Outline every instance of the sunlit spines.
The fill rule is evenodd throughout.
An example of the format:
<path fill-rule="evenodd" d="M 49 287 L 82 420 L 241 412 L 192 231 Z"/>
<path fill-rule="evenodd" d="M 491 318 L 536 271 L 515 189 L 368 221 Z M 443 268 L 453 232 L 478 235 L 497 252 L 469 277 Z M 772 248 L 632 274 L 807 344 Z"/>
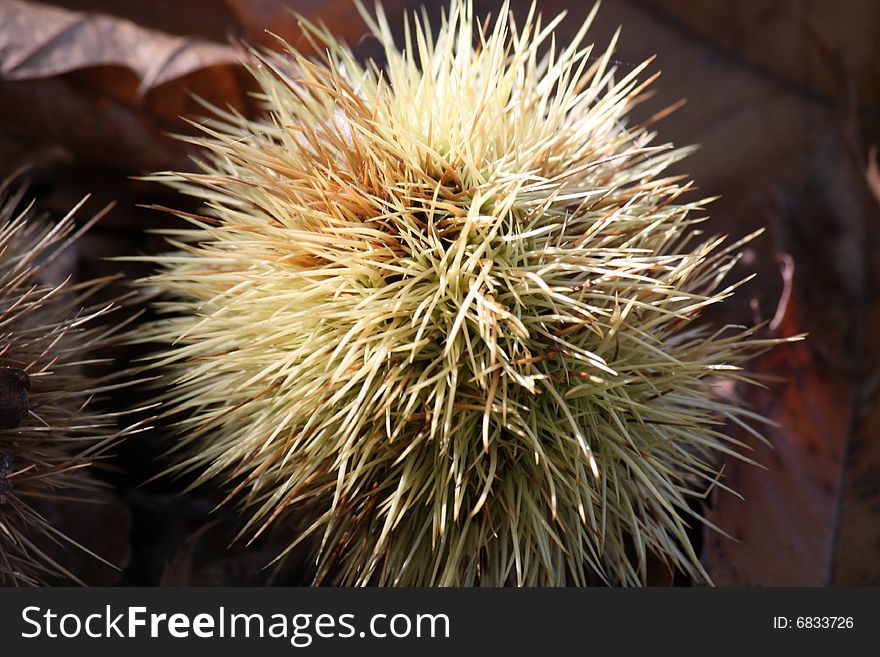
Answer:
<path fill-rule="evenodd" d="M 253 120 L 216 110 L 216 119 L 201 124 L 202 173 L 160 174 L 157 178 L 206 203 L 205 218 L 180 214 L 191 226 L 171 234 L 176 252 L 152 258 L 159 271 L 144 284 L 165 291 L 164 316 L 137 338 L 161 344 L 154 362 L 169 371 L 163 401 L 181 429 L 171 470 L 225 483 L 247 518 L 244 534 L 254 535 L 308 504 L 312 525 L 290 545 L 309 538 L 316 545 L 317 576 L 344 583 L 410 585 L 643 583 L 650 554 L 698 579 L 706 578 L 688 539 L 698 497 L 718 481 L 717 456 L 742 452 L 721 430 L 724 419 L 760 420 L 715 396 L 716 379 L 748 379 L 738 368 L 750 354 L 769 345 L 747 329 L 710 330 L 699 322 L 701 310 L 731 294 L 737 285 L 722 282 L 737 256 L 698 231 L 703 203 L 685 199 L 690 182 L 663 172 L 689 150 L 655 145 L 646 125 L 629 125 L 627 113 L 642 96 L 646 63 L 620 73 L 611 59 L 614 43 L 601 53 L 584 44 L 586 26 L 569 46 L 558 48 L 535 10 L 517 26 L 504 8 L 494 21 L 477 21 L 468 2 L 453 1 L 436 37 L 427 19 L 412 19 L 400 51 L 380 10 L 369 25 L 385 51 L 386 67 L 361 63 L 325 30 L 303 25 L 321 57 L 311 60 L 295 52 L 256 54 L 252 68 L 267 108 L 265 118 Z"/>

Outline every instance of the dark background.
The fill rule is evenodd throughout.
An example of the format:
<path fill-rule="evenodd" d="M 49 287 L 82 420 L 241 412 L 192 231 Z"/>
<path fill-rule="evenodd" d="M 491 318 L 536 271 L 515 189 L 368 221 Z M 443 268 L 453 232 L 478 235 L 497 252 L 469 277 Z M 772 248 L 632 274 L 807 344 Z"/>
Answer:
<path fill-rule="evenodd" d="M 755 444 L 755 457 L 767 470 L 728 462 L 724 481 L 744 495 L 745 502 L 727 494 L 713 498 L 707 514 L 736 540 L 694 528 L 706 568 L 719 585 L 880 585 L 880 407 L 874 401 L 880 377 L 877 340 L 880 329 L 880 177 L 873 148 L 880 138 L 880 3 L 864 0 L 747 0 L 743 2 L 675 0 L 605 0 L 588 37 L 602 51 L 619 25 L 623 31 L 614 56 L 621 73 L 656 53 L 650 72 L 663 71 L 651 97 L 632 112 L 643 119 L 685 98 L 687 102 L 658 125 L 658 143 L 699 144 L 701 149 L 676 167 L 694 177 L 703 195 L 722 197 L 711 205 L 707 230 L 739 237 L 763 226 L 768 231 L 748 246 L 738 274 L 758 273 L 712 320 L 741 323 L 771 320 L 767 335 L 784 336 L 809 331 L 809 340 L 760 356 L 752 369 L 780 377 L 768 390 L 744 393 L 755 408 L 783 425 L 768 432 L 774 451 Z M 130 279 L 146 273 L 140 266 L 104 260 L 109 256 L 162 251 L 163 241 L 142 231 L 174 223 L 165 215 L 138 205 L 186 207 L 187 201 L 152 183 L 132 178 L 158 170 L 192 168 L 186 148 L 166 135 L 192 129 L 178 117 L 201 113 L 191 94 L 253 112 L 247 93 L 250 83 L 228 39 L 275 46 L 264 27 L 302 46 L 289 5 L 346 38 L 361 57 L 378 54 L 351 2 L 210 0 L 61 0 L 47 4 L 17 0 L 0 0 L 0 177 L 27 165 L 31 188 L 42 210 L 61 217 L 87 192 L 92 213 L 114 200 L 116 208 L 77 246 L 68 266 L 81 278 L 123 270 Z M 241 523 L 232 508 L 210 513 L 220 496 L 207 488 L 180 496 L 184 482 L 165 479 L 143 484 L 164 467 L 156 455 L 169 438 L 158 428 L 129 440 L 99 476 L 109 484 L 103 505 L 50 510 L 57 525 L 123 568 L 119 573 L 71 552 L 64 559 L 91 585 L 305 584 L 311 573 L 305 552 L 295 553 L 275 570 L 263 568 L 297 530 L 294 517 L 251 547 L 233 539 Z M 591 4 L 549 0 L 538 3 L 545 17 L 569 11 L 556 36 L 562 44 L 577 31 Z M 418 3 L 392 0 L 383 3 L 393 25 L 400 26 L 403 10 Z M 149 397 L 145 389 L 105 402 L 121 409 Z M 650 580 L 660 586 L 674 579 L 657 567 Z M 139 353 L 124 351 L 116 366 L 126 368 Z M 476 2 L 480 14 L 498 11 L 499 3 Z M 512 11 L 524 16 L 529 2 L 513 0 Z M 438 17 L 442 3 L 431 2 L 428 13 Z"/>

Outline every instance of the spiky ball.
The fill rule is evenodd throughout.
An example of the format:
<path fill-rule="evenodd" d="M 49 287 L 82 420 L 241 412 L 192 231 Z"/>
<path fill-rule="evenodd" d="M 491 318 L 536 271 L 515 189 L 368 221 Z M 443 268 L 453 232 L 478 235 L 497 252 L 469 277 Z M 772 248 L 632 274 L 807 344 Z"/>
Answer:
<path fill-rule="evenodd" d="M 611 59 L 614 43 L 600 53 L 582 44 L 590 18 L 567 48 L 552 47 L 550 36 L 558 18 L 545 25 L 532 13 L 517 28 L 505 6 L 484 30 L 467 2 L 453 1 L 435 39 L 426 18 L 407 23 L 400 51 L 383 14 L 366 18 L 388 61 L 363 66 L 325 30 L 304 25 L 320 58 L 313 61 L 290 49 L 285 54 L 253 53 L 267 115 L 254 121 L 221 110 L 201 126 L 202 173 L 159 174 L 159 179 L 205 202 L 204 216 L 178 213 L 192 225 L 173 234 L 174 253 L 152 259 L 161 269 L 144 284 L 164 292 L 163 316 L 140 337 L 165 343 L 155 362 L 173 372 L 164 402 L 181 421 L 174 470 L 225 483 L 247 515 L 247 530 L 257 534 L 292 508 L 313 514 L 306 533 L 290 536 L 292 545 L 314 534 L 318 575 L 345 584 L 419 585 L 644 583 L 650 553 L 698 578 L 705 577 L 687 536 L 695 501 L 718 477 L 717 456 L 737 449 L 718 429 L 726 418 L 742 421 L 744 413 L 715 396 L 712 380 L 741 378 L 736 365 L 761 344 L 747 330 L 715 331 L 697 324 L 702 309 L 724 299 L 736 286 L 718 287 L 737 258 L 692 228 L 702 203 L 682 201 L 689 185 L 663 172 L 688 151 L 655 145 L 646 125 L 628 125 L 626 115 L 647 86 L 638 80 L 648 62 L 619 74 Z"/>
<path fill-rule="evenodd" d="M 22 192 L 8 196 L 4 184 L 0 186 L 0 585 L 34 585 L 59 578 L 80 582 L 76 574 L 67 569 L 54 546 L 82 550 L 98 556 L 65 536 L 42 512 L 48 502 L 67 508 L 95 484 L 88 466 L 105 456 L 108 449 L 133 426 L 119 430 L 116 415 L 100 410 L 95 398 L 124 385 L 115 373 L 95 377 L 90 370 L 97 363 L 95 355 L 110 340 L 116 326 L 98 319 L 113 311 L 115 304 L 91 300 L 110 279 L 74 283 L 67 279 L 57 280 L 56 264 L 77 236 L 91 225 L 89 221 L 78 232 L 73 215 L 78 208 L 53 225 L 22 204 Z"/>

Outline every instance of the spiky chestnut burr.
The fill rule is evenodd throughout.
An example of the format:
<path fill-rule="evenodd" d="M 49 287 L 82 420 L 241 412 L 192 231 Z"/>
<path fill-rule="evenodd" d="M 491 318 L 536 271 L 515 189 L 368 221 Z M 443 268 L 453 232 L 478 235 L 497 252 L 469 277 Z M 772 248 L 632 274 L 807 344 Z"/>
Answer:
<path fill-rule="evenodd" d="M 471 2 L 453 1 L 435 39 L 426 18 L 406 25 L 404 47 L 398 51 L 383 13 L 366 17 L 388 63 L 362 65 L 325 30 L 304 25 L 322 59 L 310 60 L 291 49 L 285 54 L 253 53 L 267 116 L 254 121 L 214 108 L 214 118 L 201 124 L 202 173 L 162 173 L 155 178 L 205 202 L 205 216 L 177 213 L 192 225 L 172 233 L 173 254 L 149 258 L 160 270 L 143 284 L 166 294 L 159 318 L 139 338 L 164 343 L 154 363 L 172 370 L 164 402 L 180 424 L 172 471 L 226 484 L 248 518 L 244 532 L 259 534 L 290 509 L 319 509 L 292 545 L 315 534 L 317 576 L 346 584 L 432 585 L 643 584 L 650 554 L 698 579 L 707 579 L 686 534 L 698 499 L 719 479 L 718 456 L 739 453 L 738 444 L 722 433 L 723 421 L 752 422 L 757 418 L 716 396 L 713 380 L 743 380 L 739 364 L 769 342 L 753 339 L 753 329 L 711 329 L 698 322 L 701 310 L 730 296 L 737 284 L 721 285 L 738 256 L 719 239 L 699 237 L 701 203 L 682 200 L 690 185 L 663 172 L 689 150 L 654 145 L 647 125 L 627 125 L 626 116 L 649 82 L 638 81 L 649 61 L 619 76 L 611 60 L 614 43 L 598 55 L 582 42 L 595 10 L 569 46 L 541 52 L 561 16 L 544 26 L 533 10 L 517 29 L 505 5 L 487 31 L 474 18 Z"/>
<path fill-rule="evenodd" d="M 32 205 L 22 207 L 23 190 L 8 196 L 9 180 L 0 186 L 0 585 L 36 585 L 57 578 L 80 582 L 76 574 L 67 570 L 53 546 L 84 550 L 99 559 L 94 553 L 66 536 L 43 515 L 40 507 L 48 501 L 68 510 L 84 490 L 95 487 L 88 466 L 105 456 L 108 449 L 135 426 L 119 430 L 116 415 L 100 410 L 95 398 L 132 382 L 121 382 L 117 373 L 96 377 L 88 370 L 97 364 L 95 353 L 102 350 L 124 324 L 100 321 L 117 306 L 113 303 L 95 303 L 92 299 L 111 279 L 101 279 L 78 283 L 52 280 L 51 265 L 98 217 L 77 230 L 74 217 L 79 205 L 54 226 L 35 214 Z"/>

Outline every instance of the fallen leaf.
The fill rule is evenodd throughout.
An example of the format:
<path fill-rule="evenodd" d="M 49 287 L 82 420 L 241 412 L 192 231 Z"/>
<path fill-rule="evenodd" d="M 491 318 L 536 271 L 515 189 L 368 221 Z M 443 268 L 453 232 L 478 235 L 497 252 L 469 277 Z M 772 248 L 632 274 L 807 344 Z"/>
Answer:
<path fill-rule="evenodd" d="M 703 559 L 716 585 L 757 586 L 849 586 L 880 583 L 880 432 L 880 409 L 875 402 L 877 356 L 876 337 L 880 332 L 880 307 L 872 290 L 878 290 L 876 245 L 880 228 L 880 207 L 870 195 L 863 173 L 853 160 L 852 145 L 841 131 L 828 134 L 800 187 L 790 189 L 780 208 L 782 215 L 776 231 L 784 247 L 796 256 L 795 289 L 779 327 L 783 336 L 807 330 L 808 340 L 771 351 L 752 364 L 758 374 L 773 374 L 785 380 L 746 397 L 752 407 L 779 425 L 765 431 L 771 447 L 757 443 L 746 434 L 733 428 L 735 437 L 756 446 L 751 458 L 766 467 L 766 471 L 729 460 L 723 482 L 744 495 L 744 501 L 719 491 L 708 518 L 733 536 L 735 542 L 707 529 Z"/>
<path fill-rule="evenodd" d="M 706 43 L 714 50 L 727 53 L 737 58 L 757 75 L 774 80 L 779 84 L 809 95 L 818 101 L 833 105 L 837 94 L 837 81 L 816 49 L 810 30 L 816 28 L 835 47 L 850 68 L 852 79 L 863 102 L 875 110 L 880 109 L 880 61 L 877 46 L 880 41 L 880 5 L 872 0 L 850 0 L 846 2 L 828 2 L 824 0 L 751 0 L 747 2 L 707 2 L 695 3 L 691 0 L 634 0 L 653 14 L 658 23 L 674 25 L 692 39 Z"/>
<path fill-rule="evenodd" d="M 277 42 L 273 34 L 283 37 L 301 49 L 308 45 L 301 41 L 296 13 L 313 22 L 325 23 L 335 34 L 355 45 L 366 32 L 366 27 L 351 0 L 221 0 L 152 0 L 148 3 L 125 0 L 47 0 L 50 4 L 76 11 L 94 11 L 126 18 L 141 26 L 173 34 L 196 36 L 223 43 L 231 39 L 242 39 L 254 45 L 276 46 Z M 381 4 L 390 15 L 398 14 L 403 7 L 417 8 L 420 4 L 415 0 L 387 0 Z"/>
<path fill-rule="evenodd" d="M 169 133 L 191 133 L 194 129 L 180 117 L 197 118 L 207 113 L 195 97 L 221 107 L 230 106 L 249 115 L 258 110 L 249 93 L 254 87 L 250 76 L 241 66 L 242 51 L 230 45 L 230 38 L 279 48 L 276 33 L 307 52 L 309 44 L 301 38 L 298 21 L 287 1 L 273 0 L 246 3 L 230 0 L 213 4 L 213 10 L 198 0 L 208 18 L 200 23 L 190 4 L 161 0 L 147 4 L 104 0 L 56 2 L 82 11 L 22 0 L 0 2 L 0 145 L 0 173 L 10 171 L 25 162 L 40 161 L 43 149 L 63 147 L 70 158 L 112 166 L 131 174 L 191 167 L 189 147 L 169 137 Z M 296 9 L 308 19 L 324 23 L 342 36 L 357 42 L 366 30 L 352 2 L 300 3 Z M 138 20 L 169 31 L 144 27 Z M 403 2 L 390 2 L 391 10 Z"/>
<path fill-rule="evenodd" d="M 138 78 L 137 95 L 142 96 L 151 89 L 200 69 L 237 62 L 239 58 L 233 49 L 225 45 L 147 30 L 129 21 L 101 14 L 79 13 L 21 0 L 6 0 L 0 7 L 0 22 L 4 27 L 0 32 L 0 75 L 5 80 L 26 80 L 53 76 L 76 70 L 98 66 L 120 66 L 130 69 Z"/>
<path fill-rule="evenodd" d="M 8 0 L 0 5 L 0 127 L 8 139 L 23 143 L 31 153 L 50 146 L 62 146 L 73 158 L 114 165 L 133 173 L 189 164 L 185 147 L 165 134 L 188 129 L 180 115 L 197 116 L 203 112 L 193 95 L 222 106 L 230 105 L 244 112 L 252 107 L 247 95 L 250 83 L 240 64 L 241 54 L 230 45 L 145 29 L 128 20 L 97 13 L 81 13 L 21 0 Z M 19 160 L 2 163 L 9 168 L 18 166 Z"/>
<path fill-rule="evenodd" d="M 815 353 L 811 336 L 805 341 L 776 348 L 751 365 L 751 372 L 785 377 L 783 382 L 770 383 L 770 387 L 747 395 L 745 401 L 779 426 L 762 430 L 771 446 L 758 443 L 747 432 L 732 430 L 733 437 L 751 444 L 755 450 L 747 455 L 763 467 L 727 460 L 722 483 L 743 494 L 743 500 L 720 491 L 707 517 L 731 537 L 707 529 L 704 533 L 703 561 L 716 586 L 816 586 L 829 584 L 835 549 L 835 536 L 849 416 L 849 386 L 839 371 L 830 374 L 821 357 Z M 801 326 L 796 301 L 790 302 L 781 327 L 782 335 L 797 335 Z"/>

